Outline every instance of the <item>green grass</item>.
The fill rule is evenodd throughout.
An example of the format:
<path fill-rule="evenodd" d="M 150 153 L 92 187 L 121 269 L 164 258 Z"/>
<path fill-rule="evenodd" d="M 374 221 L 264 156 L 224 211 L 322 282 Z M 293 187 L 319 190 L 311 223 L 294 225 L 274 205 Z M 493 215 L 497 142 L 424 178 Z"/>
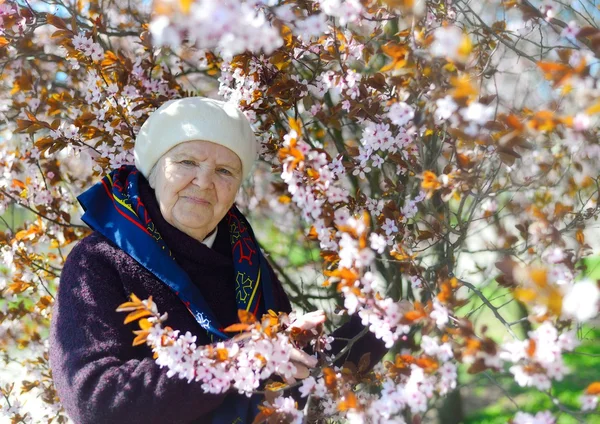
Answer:
<path fill-rule="evenodd" d="M 593 257 L 583 258 L 583 263 L 585 264 L 586 268 L 584 275 L 589 278 L 595 280 L 600 279 L 600 256 Z"/>

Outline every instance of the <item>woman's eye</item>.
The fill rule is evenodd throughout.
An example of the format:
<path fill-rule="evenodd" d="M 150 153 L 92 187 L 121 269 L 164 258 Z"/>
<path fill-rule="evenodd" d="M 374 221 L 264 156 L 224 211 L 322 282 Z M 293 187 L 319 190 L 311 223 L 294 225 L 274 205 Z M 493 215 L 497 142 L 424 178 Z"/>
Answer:
<path fill-rule="evenodd" d="M 191 166 L 195 165 L 195 162 L 191 160 L 184 160 L 179 163 L 187 165 L 193 165 Z"/>
<path fill-rule="evenodd" d="M 227 169 L 223 168 L 219 168 L 217 171 L 222 174 L 225 175 L 232 175 L 232 173 Z"/>

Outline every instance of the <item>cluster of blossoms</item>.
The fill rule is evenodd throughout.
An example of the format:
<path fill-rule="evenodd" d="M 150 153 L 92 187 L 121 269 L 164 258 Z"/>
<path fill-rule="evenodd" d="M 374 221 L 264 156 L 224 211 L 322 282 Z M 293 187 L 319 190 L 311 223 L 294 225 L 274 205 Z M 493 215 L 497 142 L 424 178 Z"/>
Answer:
<path fill-rule="evenodd" d="M 257 422 L 261 422 L 261 420 L 269 420 L 269 418 L 274 421 L 279 420 L 279 422 L 284 422 L 294 424 L 299 424 L 303 423 L 304 419 L 302 412 L 297 409 L 297 403 L 292 397 L 278 396 L 272 402 L 266 401 L 263 404 L 258 406 L 260 413 L 255 420 Z"/>
<path fill-rule="evenodd" d="M 565 332 L 559 335 L 558 331 L 551 323 L 546 321 L 534 331 L 530 332 L 528 339 L 504 344 L 499 356 L 511 364 L 510 371 L 514 376 L 516 382 L 522 387 L 532 386 L 544 391 L 550 389 L 553 380 L 561 381 L 568 370 L 563 361 L 562 352 L 572 352 L 578 344 L 574 331 Z"/>
<path fill-rule="evenodd" d="M 514 288 L 515 297 L 522 301 L 533 301 L 531 308 L 532 315 L 543 319 L 550 315 L 555 315 L 566 320 L 573 320 L 580 323 L 588 322 L 597 315 L 600 307 L 600 289 L 597 283 L 586 278 L 575 281 L 573 257 L 568 258 L 562 249 L 555 247 L 545 251 L 541 264 L 529 266 L 519 266 L 515 262 L 508 260 L 498 263 L 498 267 L 505 272 L 503 283 Z"/>
<path fill-rule="evenodd" d="M 250 313 L 239 310 L 240 323 L 228 327 L 223 331 L 239 333 L 229 340 L 206 346 L 196 346 L 196 337 L 187 332 L 184 334 L 163 325 L 167 318 L 167 314 L 160 314 L 151 298 L 142 301 L 132 294 L 132 301 L 120 305 L 117 311 L 130 312 L 124 323 L 140 319 L 136 338 L 134 344 L 146 343 L 151 347 L 158 365 L 169 368 L 168 375 L 191 381 L 202 382 L 202 389 L 208 393 L 224 393 L 233 388 L 241 394 L 249 396 L 260 387 L 262 381 L 269 379 L 273 374 L 277 374 L 286 381 L 293 381 L 297 369 L 293 362 L 292 353 L 297 345 L 294 340 L 302 337 L 305 343 L 323 338 L 320 343 L 326 347 L 325 339 L 316 331 L 305 331 L 291 324 L 294 318 L 282 313 L 269 313 L 259 321 Z"/>
<path fill-rule="evenodd" d="M 471 41 L 468 35 L 464 34 L 462 30 L 456 26 L 450 25 L 437 28 L 434 32 L 434 40 L 430 47 L 430 53 L 435 57 L 443 57 L 453 61 L 466 62 L 471 52 Z"/>
<path fill-rule="evenodd" d="M 437 337 L 423 336 L 421 343 L 422 352 L 414 356 L 408 353 L 397 355 L 393 362 L 385 362 L 376 366 L 372 372 L 366 374 L 363 360 L 349 372 L 347 368 L 341 369 L 337 367 L 323 369 L 323 376 L 316 378 L 311 376 L 303 381 L 300 390 L 301 395 L 321 399 L 320 406 L 324 415 L 336 418 L 346 417 L 351 422 L 394 423 L 406 423 L 404 417 L 406 412 L 417 414 L 425 412 L 431 399 L 436 395 L 445 395 L 457 386 L 457 365 L 449 361 L 453 358 L 453 351 L 448 342 L 441 343 Z M 355 393 L 353 389 L 359 383 L 376 389 L 376 395 L 363 392 Z"/>
<path fill-rule="evenodd" d="M 79 208 L 75 197 L 104 169 L 133 163 L 132 140 L 141 123 L 140 118 L 158 105 L 151 100 L 159 96 L 175 96 L 179 89 L 170 78 L 169 69 L 153 69 L 147 58 L 153 58 L 141 46 L 133 62 L 106 50 L 106 40 L 93 32 L 72 27 L 54 15 L 32 17 L 31 11 L 8 2 L 0 5 L 4 37 L 0 41 L 3 58 L 14 58 L 12 65 L 5 68 L 2 80 L 2 147 L 0 154 L 1 263 L 0 272 L 0 350 L 7 355 L 9 366 L 2 368 L 0 381 L 23 380 L 22 385 L 0 387 L 6 403 L 0 409 L 9 419 L 26 422 L 63 422 L 67 420 L 54 389 L 49 368 L 46 338 L 56 286 L 66 254 L 65 247 L 84 236 L 89 230 L 78 222 Z M 44 46 L 39 56 L 52 57 L 52 64 L 34 66 L 16 54 L 22 46 Z M 70 87 L 59 93 L 50 88 L 55 84 Z M 48 23 L 33 30 L 26 26 L 43 21 Z M 127 46 L 113 40 L 113 48 Z"/>
<path fill-rule="evenodd" d="M 333 179 L 332 171 L 328 167 L 329 162 L 326 153 L 315 151 L 305 142 L 301 140 L 297 130 L 293 130 L 284 137 L 283 148 L 280 152 L 284 162 L 281 177 L 288 187 L 288 191 L 291 196 L 291 200 L 301 209 L 303 218 L 308 222 L 312 222 L 321 217 L 326 200 L 332 205 L 337 205 L 347 201 L 348 197 L 347 191 L 340 187 L 333 186 L 331 183 Z M 313 178 L 305 178 L 306 174 L 312 174 Z"/>
<path fill-rule="evenodd" d="M 218 51 L 223 57 L 230 58 L 237 54 L 247 51 L 271 53 L 283 45 L 283 40 L 278 30 L 271 25 L 264 14 L 269 12 L 260 8 L 268 6 L 260 1 L 248 2 L 237 0 L 229 0 L 221 2 L 204 1 L 192 2 L 186 2 L 187 6 L 178 1 L 167 1 L 163 0 L 155 6 L 158 12 L 149 27 L 155 41 L 159 45 L 180 46 L 183 38 L 186 38 L 199 47 Z"/>
<path fill-rule="evenodd" d="M 240 324 L 231 325 L 226 331 L 242 332 L 228 341 L 206 346 L 196 346 L 195 337 L 188 333 L 182 335 L 177 331 L 163 325 L 167 318 L 166 313 L 161 316 L 151 298 L 142 301 L 132 294 L 132 301 L 121 305 L 117 311 L 129 312 L 126 323 L 139 320 L 140 330 L 134 331 L 137 336 L 133 344 L 148 344 L 154 353 L 158 364 L 169 369 L 168 375 L 191 381 L 202 382 L 202 389 L 208 393 L 223 393 L 233 389 L 248 396 L 261 387 L 261 383 L 276 374 L 289 381 L 296 370 L 292 361 L 293 339 L 328 349 L 329 340 L 318 332 L 302 331 L 289 322 L 294 319 L 284 314 L 266 314 L 260 322 L 249 314 L 240 312 Z M 315 374 L 304 379 L 299 387 L 299 395 L 320 400 L 321 413 L 328 417 L 345 416 L 355 422 L 391 422 L 404 423 L 403 412 L 424 413 L 434 394 L 444 395 L 455 388 L 457 383 L 457 366 L 449 361 L 454 355 L 449 343 L 434 336 L 423 336 L 421 344 L 422 354 L 415 356 L 408 354 L 397 355 L 394 361 L 379 365 L 372 371 L 367 371 L 368 353 L 358 365 L 334 366 L 331 362 L 336 358 L 323 356 L 329 366 L 322 368 L 322 374 Z M 265 403 L 260 407 L 263 414 L 270 416 L 274 414 L 291 422 L 301 422 L 303 415 L 297 410 L 294 399 L 280 396 L 274 401 Z M 356 384 L 374 382 L 381 395 L 354 394 L 353 388 Z M 268 383 L 266 389 L 277 391 L 287 387 L 279 383 Z M 349 372 L 348 366 L 355 367 L 355 373 Z"/>
<path fill-rule="evenodd" d="M 322 11 L 327 15 L 335 17 L 339 19 L 339 24 L 343 26 L 349 23 L 357 22 L 363 13 L 364 12 L 364 8 L 360 1 L 356 0 L 350 0 L 346 1 L 338 0 L 319 0 L 318 2 Z"/>
<path fill-rule="evenodd" d="M 511 421 L 512 424 L 556 424 L 556 419 L 550 411 L 541 411 L 535 414 L 531 414 L 523 412 L 518 412 Z"/>
<path fill-rule="evenodd" d="M 595 410 L 600 402 L 600 386 L 597 382 L 589 385 L 586 390 L 584 394 L 580 397 L 581 409 L 584 411 L 591 411 Z"/>
<path fill-rule="evenodd" d="M 99 43 L 95 42 L 90 38 L 86 37 L 84 33 L 81 33 L 73 37 L 72 43 L 74 48 L 82 52 L 85 56 L 90 57 L 94 61 L 101 61 L 104 57 L 104 50 Z"/>
<path fill-rule="evenodd" d="M 338 271 L 329 271 L 329 282 L 338 282 L 338 288 L 344 296 L 344 306 L 349 313 L 358 313 L 373 332 L 390 346 L 403 334 L 408 332 L 409 326 L 402 323 L 403 312 L 398 304 L 390 299 L 370 299 L 374 274 L 367 270 L 373 263 L 376 252 L 380 254 L 393 245 L 403 219 L 413 217 L 417 211 L 416 205 L 426 196 L 424 191 L 401 210 L 403 216 L 391 218 L 384 215 L 380 233 L 370 233 L 371 248 L 352 233 L 360 227 L 352 214 L 360 209 L 351 210 L 347 207 L 348 195 L 337 197 L 341 188 L 337 187 L 350 165 L 341 154 L 329 161 L 329 170 L 325 167 L 326 153 L 301 140 L 298 125 L 292 125 L 290 130 L 284 137 L 279 154 L 283 179 L 294 203 L 302 212 L 302 217 L 312 225 L 311 233 L 318 238 L 321 249 L 336 253 Z M 405 102 L 396 102 L 390 107 L 387 117 L 397 128 L 391 129 L 389 124 L 367 121 L 355 159 L 356 165 L 352 174 L 363 180 L 368 179 L 371 171 L 390 161 L 386 152 L 399 153 L 406 161 L 415 151 L 410 149 L 412 139 L 410 126 L 415 110 Z M 434 115 L 437 123 L 449 122 L 452 127 L 460 127 L 467 137 L 476 137 L 494 117 L 494 108 L 487 104 L 472 100 L 473 88 L 468 83 L 457 81 L 455 85 L 457 91 L 466 89 L 467 95 L 454 97 L 448 95 L 437 100 Z M 438 30 L 430 50 L 434 55 L 464 62 L 472 46 L 466 35 L 456 28 L 450 27 Z M 563 291 L 565 317 L 569 318 L 567 310 L 580 311 L 580 316 L 596 316 L 598 309 L 596 293 L 597 284 L 577 283 L 577 295 L 569 296 L 570 291 Z M 347 95 L 351 100 L 359 85 L 352 81 L 348 86 L 340 85 L 346 78 L 337 78 L 338 86 L 328 86 L 326 82 L 334 80 L 321 74 L 308 85 L 310 93 L 320 98 L 327 92 Z M 441 197 L 445 201 L 450 200 L 460 186 L 460 170 L 438 176 L 432 173 L 432 184 L 422 183 L 429 199 L 435 190 L 448 188 L 447 194 Z M 432 319 L 441 330 L 448 324 L 450 315 L 448 307 L 436 299 L 424 314 Z M 488 148 L 466 153 L 464 160 L 467 165 L 483 158 L 495 149 Z M 367 209 L 377 217 L 382 213 L 383 203 L 367 201 Z M 482 211 L 492 217 L 497 210 L 497 204 L 489 198 Z M 487 367 L 498 368 L 502 363 L 500 356 L 486 357 Z M 423 278 L 416 275 L 410 275 L 412 288 L 423 288 Z M 310 116 L 317 117 L 326 109 L 320 104 L 315 104 L 310 110 Z M 559 370 L 551 370 L 545 378 L 561 378 Z M 339 101 L 345 111 L 350 111 L 350 100 Z M 323 194 L 323 187 L 328 187 L 334 201 Z M 586 308 L 579 308 L 573 303 L 575 299 L 586 304 Z M 398 174 L 404 174 L 407 169 L 397 164 Z M 580 296 L 584 287 L 590 296 Z M 352 228 L 350 232 L 343 231 L 344 226 Z M 330 204 L 334 214 L 328 212 Z M 478 352 L 484 357 L 486 352 Z M 267 158 L 272 161 L 274 155 Z"/>
<path fill-rule="evenodd" d="M 155 15 L 149 27 L 156 44 L 178 48 L 185 38 L 200 48 L 214 50 L 227 60 L 238 54 L 247 52 L 271 54 L 284 44 L 284 39 L 277 25 L 287 25 L 303 41 L 314 39 L 328 32 L 329 28 L 326 22 L 329 17 L 336 18 L 341 26 L 359 21 L 362 15 L 367 15 L 362 4 L 357 0 L 342 1 L 338 0 L 327 0 L 315 1 L 312 6 L 315 12 L 320 9 L 321 13 L 305 14 L 291 4 L 279 4 L 271 0 L 255 0 L 251 1 L 229 0 L 217 3 L 209 1 L 183 2 L 172 0 L 161 0 L 155 4 Z M 275 18 L 278 22 L 276 27 L 274 23 Z"/>
<path fill-rule="evenodd" d="M 286 378 L 291 378 L 296 369 L 290 361 L 291 345 L 287 339 L 280 335 L 274 340 L 262 341 L 251 338 L 248 343 L 241 344 L 237 343 L 226 344 L 222 342 L 208 348 L 198 348 L 195 344 L 195 336 L 191 336 L 189 332 L 180 336 L 177 331 L 170 331 L 163 333 L 160 328 L 154 327 L 147 340 L 153 347 L 157 364 L 168 367 L 170 376 L 177 375 L 179 378 L 203 382 L 203 389 L 208 393 L 223 393 L 228 391 L 232 386 L 241 393 L 249 395 L 260 386 L 260 381 L 269 377 L 275 372 Z"/>

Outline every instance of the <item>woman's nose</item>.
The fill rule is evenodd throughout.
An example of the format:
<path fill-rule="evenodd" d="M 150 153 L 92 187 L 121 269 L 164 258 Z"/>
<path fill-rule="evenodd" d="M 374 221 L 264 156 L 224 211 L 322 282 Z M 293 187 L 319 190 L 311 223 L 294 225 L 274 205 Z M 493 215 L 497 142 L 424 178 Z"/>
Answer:
<path fill-rule="evenodd" d="M 198 167 L 193 181 L 194 184 L 201 188 L 210 188 L 214 187 L 214 174 L 213 170 L 208 167 Z"/>

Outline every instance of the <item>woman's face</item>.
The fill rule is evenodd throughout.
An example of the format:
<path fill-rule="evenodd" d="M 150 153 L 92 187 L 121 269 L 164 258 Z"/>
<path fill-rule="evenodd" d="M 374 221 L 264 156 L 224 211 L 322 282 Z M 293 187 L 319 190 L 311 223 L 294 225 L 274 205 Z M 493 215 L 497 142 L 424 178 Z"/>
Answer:
<path fill-rule="evenodd" d="M 238 156 L 228 148 L 206 141 L 189 141 L 176 146 L 163 155 L 157 163 L 156 168 L 149 178 L 150 185 L 154 189 L 161 212 L 166 221 L 176 228 L 194 238 L 201 241 L 214 229 L 233 204 L 242 180 L 242 165 Z"/>

